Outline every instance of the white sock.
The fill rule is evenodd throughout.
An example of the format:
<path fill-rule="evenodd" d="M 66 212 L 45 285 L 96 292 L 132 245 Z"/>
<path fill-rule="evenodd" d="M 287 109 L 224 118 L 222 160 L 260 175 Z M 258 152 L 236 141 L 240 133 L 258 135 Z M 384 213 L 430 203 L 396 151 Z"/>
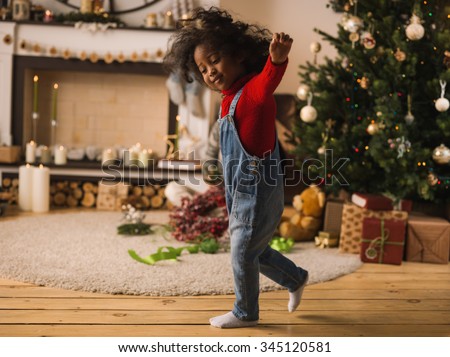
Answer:
<path fill-rule="evenodd" d="M 214 317 L 209 320 L 211 325 L 214 327 L 221 328 L 236 328 L 256 326 L 258 322 L 257 320 L 255 321 L 247 321 L 239 320 L 231 311 L 227 313 L 226 314 Z"/>
<path fill-rule="evenodd" d="M 294 312 L 300 304 L 302 295 L 305 287 L 306 287 L 309 277 L 309 273 L 306 278 L 304 283 L 295 291 L 293 292 L 289 292 L 289 296 L 288 311 L 290 312 Z"/>

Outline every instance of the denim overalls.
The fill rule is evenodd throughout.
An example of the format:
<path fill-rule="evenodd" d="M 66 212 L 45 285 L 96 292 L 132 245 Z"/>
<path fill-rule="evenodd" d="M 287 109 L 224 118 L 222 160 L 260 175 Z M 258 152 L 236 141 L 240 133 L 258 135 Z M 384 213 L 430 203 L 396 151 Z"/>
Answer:
<path fill-rule="evenodd" d="M 293 292 L 298 289 L 305 281 L 308 273 L 268 245 L 279 222 L 284 208 L 284 199 L 283 178 L 277 139 L 275 146 L 275 150 L 268 156 L 261 158 L 248 154 L 243 147 L 239 138 L 233 119 L 236 106 L 244 88 L 241 88 L 234 97 L 227 115 L 219 119 L 220 127 L 220 141 L 227 208 L 229 216 L 229 227 L 231 239 L 231 255 L 234 278 L 234 287 L 236 298 L 233 313 L 238 319 L 246 321 L 254 321 L 259 319 L 258 299 L 259 295 L 259 272 Z"/>

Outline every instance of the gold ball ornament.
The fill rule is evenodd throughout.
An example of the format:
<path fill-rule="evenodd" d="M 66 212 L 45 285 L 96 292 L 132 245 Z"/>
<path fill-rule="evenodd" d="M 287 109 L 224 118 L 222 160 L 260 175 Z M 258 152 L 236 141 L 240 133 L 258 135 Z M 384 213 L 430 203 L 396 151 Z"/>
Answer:
<path fill-rule="evenodd" d="M 415 119 L 414 115 L 409 111 L 405 116 L 404 119 L 407 125 L 408 125 L 412 124 Z"/>
<path fill-rule="evenodd" d="M 354 32 L 352 33 L 350 33 L 349 38 L 352 43 L 354 43 L 358 41 L 360 37 L 358 33 Z"/>
<path fill-rule="evenodd" d="M 424 35 L 425 31 L 424 27 L 421 25 L 421 21 L 419 17 L 417 15 L 413 15 L 411 18 L 411 22 L 407 27 L 405 32 L 408 39 L 412 41 L 416 41 L 422 39 Z"/>
<path fill-rule="evenodd" d="M 450 161 L 450 149 L 443 144 L 440 145 L 433 150 L 432 157 L 433 159 L 436 163 L 444 165 L 449 163 Z"/>
<path fill-rule="evenodd" d="M 362 19 L 356 16 L 349 16 L 344 19 L 343 28 L 347 31 L 353 33 L 358 32 L 364 26 L 363 21 Z"/>
<path fill-rule="evenodd" d="M 377 123 L 371 123 L 367 128 L 367 130 L 368 134 L 373 135 L 374 135 L 379 132 L 379 127 Z"/>
<path fill-rule="evenodd" d="M 302 84 L 298 87 L 296 94 L 299 99 L 304 101 L 305 99 L 306 101 L 310 92 L 310 88 L 308 85 Z"/>
<path fill-rule="evenodd" d="M 450 103 L 448 99 L 443 97 L 442 97 L 438 99 L 437 99 L 435 103 L 435 108 L 440 112 L 444 112 L 448 110 L 450 106 Z"/>
<path fill-rule="evenodd" d="M 427 181 L 430 186 L 434 186 L 438 183 L 438 179 L 434 173 L 430 172 L 427 177 Z"/>
<path fill-rule="evenodd" d="M 308 105 L 302 108 L 300 112 L 300 117 L 304 122 L 309 123 L 313 122 L 316 120 L 317 116 L 317 111 L 313 106 L 309 105 Z"/>
<path fill-rule="evenodd" d="M 311 53 L 316 54 L 320 52 L 321 50 L 321 44 L 318 42 L 314 42 L 310 44 L 310 49 Z"/>
<path fill-rule="evenodd" d="M 361 42 L 366 49 L 373 49 L 376 45 L 376 41 L 370 32 L 363 32 L 361 36 Z"/>
<path fill-rule="evenodd" d="M 394 57 L 395 57 L 397 61 L 402 62 L 406 60 L 406 56 L 405 52 L 401 51 L 400 48 L 397 48 L 396 53 L 395 51 Z"/>

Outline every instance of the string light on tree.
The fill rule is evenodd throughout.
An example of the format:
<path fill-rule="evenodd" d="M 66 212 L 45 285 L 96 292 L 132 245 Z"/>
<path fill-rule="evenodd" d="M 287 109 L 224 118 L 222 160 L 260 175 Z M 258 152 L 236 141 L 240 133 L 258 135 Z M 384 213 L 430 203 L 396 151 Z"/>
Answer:
<path fill-rule="evenodd" d="M 421 20 L 417 15 L 413 14 L 410 20 L 410 24 L 407 26 L 406 31 L 406 36 L 412 41 L 416 41 L 422 39 L 424 35 L 425 31 L 424 27 L 421 24 Z"/>
<path fill-rule="evenodd" d="M 317 116 L 317 111 L 312 105 L 313 94 L 311 91 L 308 95 L 308 100 L 307 105 L 302 108 L 300 112 L 300 117 L 304 122 L 309 123 L 313 122 L 316 120 Z"/>
<path fill-rule="evenodd" d="M 441 92 L 441 96 L 440 98 L 436 100 L 435 105 L 436 110 L 437 110 L 440 112 L 444 112 L 448 110 L 450 106 L 450 103 L 448 99 L 444 97 L 445 95 L 446 81 L 442 80 L 440 80 Z"/>

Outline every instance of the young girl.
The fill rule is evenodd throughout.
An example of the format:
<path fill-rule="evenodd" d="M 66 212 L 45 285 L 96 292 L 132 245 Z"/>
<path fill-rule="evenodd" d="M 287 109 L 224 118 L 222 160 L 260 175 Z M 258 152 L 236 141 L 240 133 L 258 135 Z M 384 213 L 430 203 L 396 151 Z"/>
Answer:
<path fill-rule="evenodd" d="M 284 208 L 283 181 L 278 144 L 275 129 L 276 108 L 273 94 L 284 74 L 293 40 L 285 33 L 275 33 L 270 39 L 270 31 L 235 20 L 225 11 L 216 8 L 206 9 L 197 9 L 190 20 L 183 20 L 182 25 L 171 38 L 170 49 L 165 58 L 165 64 L 170 70 L 179 72 L 190 82 L 192 73 L 213 90 L 222 92 L 222 99 L 220 119 L 220 143 L 231 240 L 231 255 L 236 299 L 233 310 L 226 314 L 209 319 L 212 326 L 222 328 L 252 327 L 258 323 L 259 315 L 258 299 L 259 295 L 259 272 L 288 289 L 289 293 L 288 311 L 293 312 L 300 303 L 302 292 L 308 281 L 308 273 L 268 245 L 279 222 Z"/>

